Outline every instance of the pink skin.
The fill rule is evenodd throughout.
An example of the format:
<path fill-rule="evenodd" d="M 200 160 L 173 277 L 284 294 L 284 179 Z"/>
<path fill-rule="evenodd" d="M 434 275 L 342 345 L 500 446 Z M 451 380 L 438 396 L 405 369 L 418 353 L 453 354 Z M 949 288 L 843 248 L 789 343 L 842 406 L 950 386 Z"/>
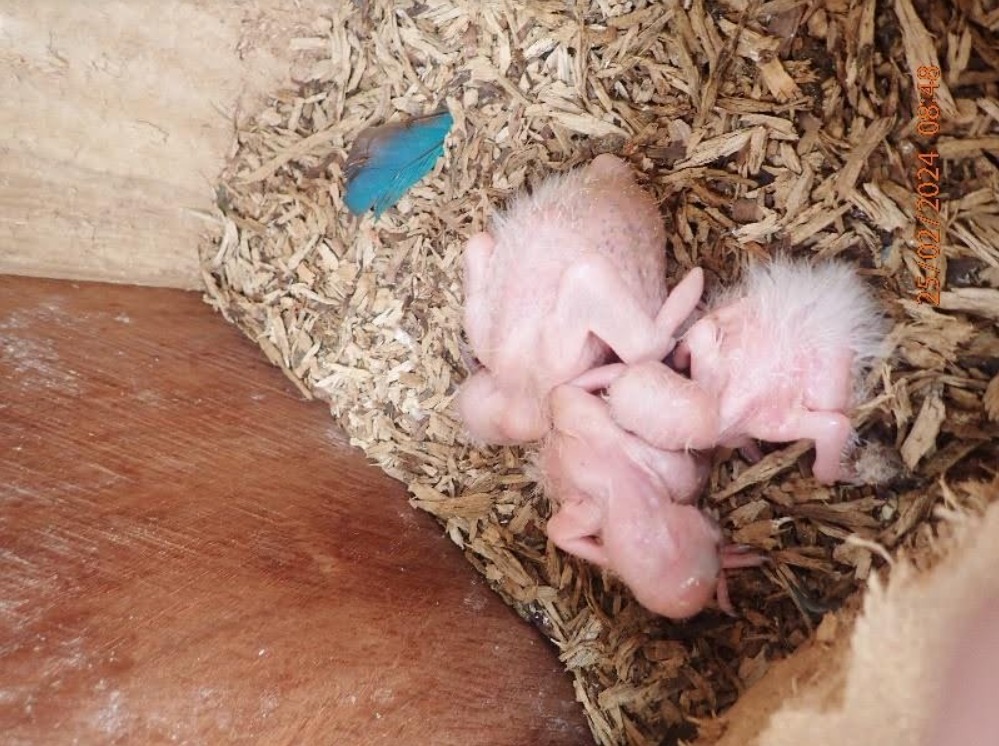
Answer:
<path fill-rule="evenodd" d="M 681 620 L 701 611 L 717 593 L 725 610 L 731 611 L 721 571 L 726 566 L 745 566 L 748 556 L 734 551 L 720 552 L 721 532 L 693 503 L 708 477 L 706 463 L 691 453 L 659 451 L 621 429 L 612 421 L 606 402 L 576 386 L 561 385 L 552 392 L 551 403 L 554 428 L 539 457 L 539 466 L 560 506 L 547 525 L 548 538 L 565 551 L 615 572 L 631 590 L 638 601 L 650 611 Z M 748 564 L 759 564 L 753 556 Z"/>
<path fill-rule="evenodd" d="M 764 349 L 745 337 L 725 337 L 723 343 L 710 327 L 713 321 L 698 322 L 681 345 L 681 355 L 691 355 L 691 379 L 687 379 L 660 362 L 643 363 L 624 369 L 607 389 L 614 420 L 657 447 L 667 449 L 705 449 L 717 445 L 746 449 L 754 438 L 777 443 L 806 439 L 814 441 L 816 453 L 813 472 L 819 483 L 832 484 L 844 476 L 840 458 L 853 432 L 849 419 L 843 412 L 850 406 L 850 358 L 845 355 L 827 359 L 804 356 L 797 370 L 780 372 L 770 370 Z M 697 411 L 700 416 L 684 418 L 684 412 Z M 728 362 L 739 359 L 740 366 Z"/>
<path fill-rule="evenodd" d="M 721 572 L 716 573 L 716 579 L 708 583 L 703 578 L 709 575 L 712 564 L 704 556 L 706 549 L 698 533 L 704 530 L 704 524 L 689 511 L 671 518 L 670 530 L 665 530 L 646 521 L 638 522 L 643 528 L 628 537 L 627 529 L 621 538 L 626 560 L 612 563 L 595 537 L 601 535 L 599 531 L 582 532 L 584 528 L 592 529 L 595 520 L 601 517 L 593 514 L 594 507 L 577 499 L 566 518 L 559 518 L 566 510 L 554 516 L 556 532 L 566 532 L 573 541 L 561 544 L 553 538 L 563 549 L 605 567 L 639 566 L 643 558 L 628 557 L 636 547 L 646 546 L 651 542 L 642 540 L 642 531 L 670 535 L 678 530 L 688 532 L 688 540 L 695 548 L 700 540 L 699 555 L 689 550 L 686 557 L 673 571 L 683 573 L 685 564 L 688 568 L 699 560 L 704 571 L 699 581 L 687 586 L 689 595 L 671 608 L 661 600 L 642 600 L 648 595 L 642 591 L 642 581 L 636 583 L 633 590 L 641 603 L 652 611 L 676 618 L 682 618 L 700 610 L 710 598 L 707 588 L 717 582 L 717 605 L 727 614 L 735 614 L 729 595 L 724 570 L 757 567 L 765 561 L 761 556 L 736 545 L 722 545 L 718 551 Z M 591 419 L 594 436 L 600 434 L 599 427 L 607 427 L 607 438 L 623 437 L 614 425 L 609 426 L 605 419 L 609 411 L 607 404 L 591 396 L 588 400 L 573 398 L 580 405 L 574 409 L 559 410 L 555 420 L 556 434 L 583 411 L 584 403 L 594 412 Z M 680 387 L 680 393 L 667 403 L 665 410 L 676 414 L 674 425 L 688 427 L 690 421 L 701 422 L 711 413 L 712 408 L 703 401 L 682 396 L 685 391 L 690 392 L 696 389 L 687 379 L 683 379 L 688 385 Z M 607 388 L 629 368 L 621 362 L 592 369 L 573 380 L 571 385 L 592 393 Z M 658 457 L 666 467 L 658 472 L 667 485 L 678 476 L 682 477 L 694 457 L 684 451 L 666 451 L 655 449 Z M 703 487 L 703 478 L 695 485 L 672 484 L 672 492 L 667 491 L 675 502 L 682 503 L 692 502 Z M 685 308 L 690 300 L 675 292 L 667 302 Z M 658 573 L 666 587 L 675 586 L 675 581 L 666 571 Z M 549 462 L 549 470 L 554 468 L 593 467 L 588 464 L 561 464 L 553 467 Z M 564 386 L 555 390 L 560 396 L 567 397 Z M 668 565 L 669 558 L 659 558 L 663 566 Z M 601 405 L 598 411 L 592 401 L 600 401 Z M 671 547 L 666 546 L 659 549 L 668 553 Z M 638 576 L 637 572 L 629 571 L 627 576 Z M 626 493 L 623 499 L 627 500 L 631 493 Z M 703 469 L 703 462 L 695 462 Z M 677 325 L 683 322 L 682 318 L 677 320 Z"/>
<path fill-rule="evenodd" d="M 686 317 L 700 296 L 704 281 L 700 270 L 687 276 L 683 296 L 695 298 L 689 310 L 665 303 L 665 238 L 660 214 L 653 199 L 637 185 L 628 166 L 614 156 L 601 155 L 583 169 L 550 179 L 529 197 L 521 196 L 495 224 L 494 232 L 472 235 L 465 249 L 465 329 L 472 348 L 484 368 L 470 376 L 456 397 L 457 410 L 469 433 L 482 442 L 500 444 L 522 443 L 541 438 L 551 426 L 546 398 L 552 389 L 616 355 L 627 363 L 662 359 L 673 347 L 677 316 Z"/>
<path fill-rule="evenodd" d="M 606 386 L 613 420 L 656 447 L 669 450 L 721 446 L 747 448 L 753 438 L 776 443 L 805 439 L 815 441 L 814 475 L 819 482 L 829 484 L 848 477 L 840 459 L 854 432 L 846 413 L 852 405 L 854 346 L 875 348 L 881 318 L 872 313 L 870 321 L 836 327 L 836 306 L 821 315 L 808 305 L 806 290 L 792 291 L 792 283 L 813 277 L 797 269 L 780 267 L 774 270 L 775 286 L 788 285 L 787 304 L 780 309 L 791 321 L 759 313 L 757 309 L 766 306 L 750 296 L 738 297 L 695 323 L 676 348 L 673 360 L 678 369 L 690 367 L 689 379 L 657 361 L 599 369 L 587 375 Z M 838 303 L 848 311 L 854 293 L 858 304 L 865 300 L 862 291 L 845 284 L 840 298 L 818 298 L 818 302 Z M 795 318 L 804 319 L 797 330 L 793 327 Z"/>

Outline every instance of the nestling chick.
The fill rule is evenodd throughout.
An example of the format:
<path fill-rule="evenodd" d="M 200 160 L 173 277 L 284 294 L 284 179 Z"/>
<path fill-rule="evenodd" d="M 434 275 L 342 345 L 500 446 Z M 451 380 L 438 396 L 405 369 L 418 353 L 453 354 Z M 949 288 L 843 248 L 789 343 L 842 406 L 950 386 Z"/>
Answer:
<path fill-rule="evenodd" d="M 551 394 L 554 428 L 537 459 L 546 490 L 557 507 L 547 526 L 548 537 L 561 549 L 614 572 L 630 589 L 638 601 L 650 611 L 677 619 L 690 617 L 702 610 L 717 593 L 720 607 L 731 613 L 723 572 L 725 568 L 758 565 L 761 558 L 722 546 L 722 535 L 717 525 L 696 507 L 696 501 L 708 476 L 707 460 L 691 453 L 658 450 L 620 428 L 612 419 L 605 400 L 574 385 L 560 385 Z"/>
<path fill-rule="evenodd" d="M 862 374 L 884 357 L 888 322 L 865 285 L 849 265 L 832 261 L 816 265 L 782 259 L 751 267 L 742 283 L 714 298 L 709 313 L 692 325 L 677 347 L 674 358 L 678 370 L 689 367 L 689 379 L 656 360 L 591 373 L 590 377 L 605 378 L 612 415 L 617 423 L 654 446 L 668 450 L 747 446 L 753 438 L 777 443 L 809 438 L 817 444 L 813 473 L 820 482 L 831 483 L 846 477 L 841 457 L 855 438 L 848 415 L 861 397 Z"/>
<path fill-rule="evenodd" d="M 676 343 L 671 334 L 678 322 L 661 312 L 666 296 L 665 233 L 655 201 L 638 186 L 627 164 L 612 155 L 601 155 L 584 168 L 547 178 L 532 194 L 518 195 L 504 213 L 495 218 L 490 231 L 473 235 L 465 248 L 465 330 L 472 349 L 483 367 L 464 383 L 455 402 L 461 419 L 471 436 L 485 443 L 507 444 L 539 440 L 551 427 L 547 399 L 553 388 L 610 359 L 613 353 L 628 364 L 662 359 Z M 702 276 L 698 273 L 689 278 L 695 300 L 701 293 Z M 693 307 L 681 311 L 685 317 Z"/>

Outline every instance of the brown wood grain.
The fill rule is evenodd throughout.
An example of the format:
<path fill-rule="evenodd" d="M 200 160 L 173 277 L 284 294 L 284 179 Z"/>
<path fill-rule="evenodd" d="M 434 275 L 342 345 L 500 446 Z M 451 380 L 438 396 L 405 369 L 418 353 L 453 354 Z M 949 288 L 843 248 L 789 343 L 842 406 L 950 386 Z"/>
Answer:
<path fill-rule="evenodd" d="M 370 744 L 572 744 L 593 743 L 552 648 L 493 595 L 431 519 L 408 506 L 403 489 L 346 446 L 322 403 L 305 403 L 279 372 L 193 293 L 0 277 L 0 743 Z"/>

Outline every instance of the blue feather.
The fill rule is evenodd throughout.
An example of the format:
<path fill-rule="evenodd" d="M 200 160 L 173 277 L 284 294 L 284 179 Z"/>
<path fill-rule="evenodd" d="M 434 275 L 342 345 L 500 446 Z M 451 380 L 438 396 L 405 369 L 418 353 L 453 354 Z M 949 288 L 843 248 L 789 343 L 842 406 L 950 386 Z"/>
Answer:
<path fill-rule="evenodd" d="M 358 137 L 353 145 L 345 166 L 346 182 L 345 203 L 352 214 L 359 215 L 374 207 L 375 218 L 397 203 L 408 190 L 431 171 L 444 151 L 444 141 L 453 124 L 453 119 L 449 112 L 445 111 L 401 123 L 394 123 L 366 129 Z"/>

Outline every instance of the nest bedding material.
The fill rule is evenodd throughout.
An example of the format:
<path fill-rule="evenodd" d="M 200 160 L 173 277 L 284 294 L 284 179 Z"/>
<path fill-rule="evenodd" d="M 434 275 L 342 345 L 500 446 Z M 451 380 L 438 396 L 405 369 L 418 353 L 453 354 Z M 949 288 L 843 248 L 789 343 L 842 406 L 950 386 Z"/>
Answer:
<path fill-rule="evenodd" d="M 964 708 L 960 700 L 975 700 L 972 665 L 956 672 L 951 657 L 962 647 L 992 664 L 987 633 L 970 634 L 983 607 L 999 603 L 999 576 L 994 572 L 999 560 L 999 475 L 990 482 L 974 481 L 944 485 L 942 504 L 935 509 L 935 536 L 912 556 L 897 556 L 887 581 L 874 575 L 861 604 L 825 616 L 815 635 L 791 657 L 776 663 L 764 680 L 747 692 L 724 716 L 724 734 L 717 746 L 788 746 L 856 743 L 893 745 L 973 743 L 980 740 L 968 734 L 968 728 L 981 731 L 983 713 Z M 930 736 L 935 721 L 949 732 Z M 982 694 L 992 694 L 987 684 Z"/>
<path fill-rule="evenodd" d="M 881 564 L 880 552 L 928 541 L 930 515 L 947 479 L 985 479 L 996 459 L 999 410 L 999 133 L 999 15 L 981 0 L 953 4 L 871 0 L 676 2 L 383 2 L 322 5 L 323 15 L 293 43 L 298 55 L 293 87 L 276 92 L 270 107 L 240 127 L 233 158 L 217 190 L 223 234 L 201 251 L 209 299 L 308 395 L 324 399 L 354 445 L 411 489 L 413 505 L 430 512 L 505 600 L 556 644 L 599 744 L 660 744 L 718 735 L 702 725 L 808 638 L 823 612 L 843 605 Z M 733 539 L 767 552 L 772 564 L 730 578 L 738 619 L 710 611 L 682 624 L 645 613 L 615 580 L 553 549 L 543 533 L 550 506 L 524 468 L 529 452 L 512 448 L 475 448 L 465 441 L 448 405 L 467 370 L 461 330 L 461 247 L 515 191 L 608 150 L 625 156 L 660 200 L 667 227 L 671 285 L 693 265 L 703 265 L 715 287 L 737 279 L 748 258 L 776 254 L 849 259 L 866 276 L 895 320 L 893 362 L 872 375 L 873 397 L 854 420 L 867 444 L 859 457 L 872 485 L 819 487 L 808 473 L 808 443 L 775 447 L 754 467 L 720 453 L 704 503 Z M 456 120 L 445 156 L 433 173 L 377 221 L 352 219 L 343 203 L 343 166 L 351 143 L 366 126 L 433 111 L 445 104 Z M 931 265 L 916 256 L 916 156 L 938 151 L 942 253 L 936 264 L 945 280 L 939 309 L 913 300 Z M 940 65 L 938 137 L 918 136 L 913 68 Z"/>

